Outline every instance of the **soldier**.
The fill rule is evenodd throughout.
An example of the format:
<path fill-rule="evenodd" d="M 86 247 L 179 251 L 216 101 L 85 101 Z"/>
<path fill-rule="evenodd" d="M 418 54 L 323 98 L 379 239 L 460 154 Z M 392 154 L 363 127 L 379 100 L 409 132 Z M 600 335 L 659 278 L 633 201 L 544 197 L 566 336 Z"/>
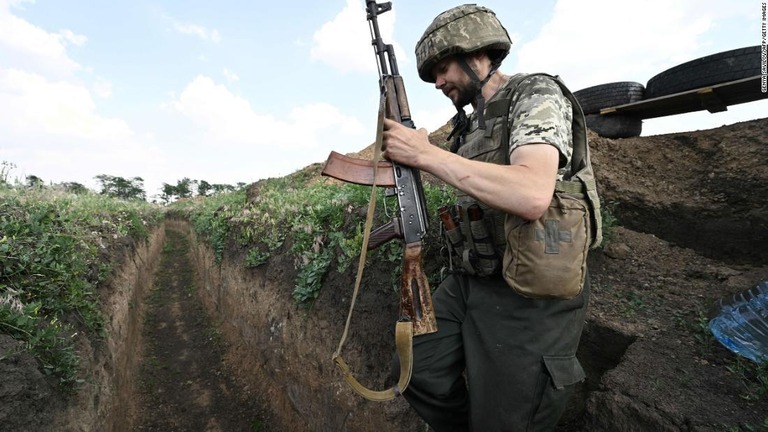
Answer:
<path fill-rule="evenodd" d="M 461 248 L 449 243 L 453 254 L 450 274 L 432 295 L 439 332 L 414 338 L 414 374 L 403 396 L 435 431 L 553 431 L 575 385 L 586 377 L 576 355 L 590 294 L 586 262 L 588 248 L 599 245 L 599 202 L 594 187 L 582 111 L 560 79 L 544 74 L 506 76 L 498 68 L 512 46 L 507 32 L 490 8 L 465 4 L 440 13 L 426 30 L 415 48 L 419 77 L 443 92 L 455 106 L 452 152 L 430 144 L 426 130 L 413 130 L 386 119 L 382 145 L 383 157 L 433 174 L 457 189 L 458 204 L 452 207 L 452 218 L 461 228 Z M 469 117 L 463 110 L 469 103 L 474 109 Z"/>

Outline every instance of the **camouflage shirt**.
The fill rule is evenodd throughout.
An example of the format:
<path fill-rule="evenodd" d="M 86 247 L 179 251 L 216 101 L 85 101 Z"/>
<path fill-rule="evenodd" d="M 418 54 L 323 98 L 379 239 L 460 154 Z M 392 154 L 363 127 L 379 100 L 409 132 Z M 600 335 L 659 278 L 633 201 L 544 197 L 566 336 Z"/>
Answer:
<path fill-rule="evenodd" d="M 560 154 L 560 164 L 558 174 L 558 179 L 562 179 L 564 174 L 570 172 L 570 165 L 573 148 L 572 135 L 572 121 L 573 117 L 571 103 L 563 94 L 558 84 L 547 76 L 535 75 L 522 81 L 513 96 L 510 112 L 510 154 L 519 146 L 537 143 L 544 143 L 549 144 L 557 148 Z M 511 78 L 488 102 L 492 101 L 501 95 L 510 83 L 517 80 Z M 476 126 L 476 116 L 472 115 L 472 120 Z"/>
<path fill-rule="evenodd" d="M 508 155 L 520 146 L 538 143 L 543 143 L 555 146 L 560 154 L 558 181 L 570 173 L 573 150 L 572 121 L 573 116 L 571 103 L 563 94 L 557 82 L 550 77 L 538 75 L 523 78 L 523 74 L 514 76 L 486 102 L 485 119 L 485 129 L 480 129 L 476 113 L 472 113 L 467 131 L 461 138 L 456 153 L 468 159 L 500 164 L 508 163 Z M 476 203 L 480 205 L 487 217 L 487 229 L 499 251 L 504 250 L 506 242 L 504 227 L 507 214 L 490 207 L 457 189 L 457 203 L 465 209 Z M 508 114 L 509 138 L 508 148 L 503 142 L 503 117 Z M 499 105 L 507 109 L 503 98 L 509 97 L 512 92 L 509 114 L 498 110 Z M 491 110 L 490 105 L 495 105 L 497 109 Z"/>

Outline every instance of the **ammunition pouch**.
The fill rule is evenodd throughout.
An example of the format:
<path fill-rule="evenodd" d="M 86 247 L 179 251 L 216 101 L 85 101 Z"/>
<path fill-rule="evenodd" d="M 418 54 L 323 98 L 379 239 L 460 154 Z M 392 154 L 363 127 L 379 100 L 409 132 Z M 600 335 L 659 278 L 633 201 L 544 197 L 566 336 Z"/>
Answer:
<path fill-rule="evenodd" d="M 443 236 L 449 251 L 451 271 L 455 263 L 458 271 L 469 274 L 482 277 L 500 274 L 501 266 L 501 258 L 494 245 L 493 237 L 489 234 L 488 223 L 481 207 L 477 204 L 473 204 L 466 208 L 458 205 L 440 208 L 441 218 L 443 225 Z M 447 221 L 447 217 L 451 217 L 451 221 Z"/>

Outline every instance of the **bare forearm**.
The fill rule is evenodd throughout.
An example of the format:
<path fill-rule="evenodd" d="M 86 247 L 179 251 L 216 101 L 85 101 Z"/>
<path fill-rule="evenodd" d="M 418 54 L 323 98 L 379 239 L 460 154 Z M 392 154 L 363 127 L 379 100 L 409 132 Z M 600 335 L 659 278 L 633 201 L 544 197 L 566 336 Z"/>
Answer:
<path fill-rule="evenodd" d="M 434 147 L 418 159 L 419 169 L 432 173 L 443 181 L 492 207 L 514 214 L 529 220 L 536 219 L 543 213 L 550 201 L 554 187 L 555 178 L 554 174 L 545 176 L 534 167 L 523 165 L 502 165 L 470 160 L 438 148 Z"/>
<path fill-rule="evenodd" d="M 546 144 L 530 144 L 519 147 L 512 153 L 509 166 L 466 159 L 460 156 L 430 144 L 427 131 L 423 129 L 417 130 L 410 129 L 385 118 L 385 130 L 383 136 L 383 152 L 384 157 L 431 173 L 451 185 L 488 205 L 530 220 L 537 219 L 546 209 L 551 199 L 554 188 L 559 158 L 557 148 Z"/>

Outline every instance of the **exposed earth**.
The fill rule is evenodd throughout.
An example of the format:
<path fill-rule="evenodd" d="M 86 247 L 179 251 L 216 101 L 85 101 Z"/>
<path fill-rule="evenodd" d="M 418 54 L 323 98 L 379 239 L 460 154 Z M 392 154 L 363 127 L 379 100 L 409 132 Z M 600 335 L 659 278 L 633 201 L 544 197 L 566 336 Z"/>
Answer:
<path fill-rule="evenodd" d="M 236 381 L 226 360 L 226 347 L 225 342 L 197 296 L 194 272 L 190 258 L 189 241 L 184 234 L 171 226 L 166 228 L 166 241 L 152 290 L 148 297 L 144 326 L 144 354 L 139 378 L 138 411 L 133 422 L 137 431 L 169 432 L 174 431 L 265 431 L 265 412 L 259 389 L 245 386 Z"/>
<path fill-rule="evenodd" d="M 592 158 L 603 202 L 616 220 L 605 245 L 590 254 L 592 297 L 579 357 L 588 374 L 557 430 L 562 431 L 768 431 L 768 380 L 768 369 L 758 369 L 714 342 L 705 325 L 714 300 L 749 288 L 768 277 L 768 217 L 764 186 L 768 184 L 768 118 L 697 132 L 612 140 L 591 135 Z M 145 329 L 128 350 L 142 355 L 126 399 L 136 403 L 122 421 L 74 420 L 72 404 L 53 391 L 26 355 L 15 355 L 0 361 L 0 429 L 13 431 L 40 430 L 100 430 L 90 425 L 109 424 L 104 430 L 309 431 L 425 431 L 425 426 L 401 399 L 383 403 L 366 402 L 348 388 L 330 360 L 343 330 L 355 271 L 329 274 L 318 300 L 310 310 L 298 309 L 290 295 L 296 270 L 287 245 L 265 265 L 247 272 L 241 265 L 243 250 L 233 243 L 218 266 L 211 252 L 196 242 L 187 224 L 173 220 L 165 224 L 164 253 L 140 308 Z M 374 263 L 367 269 L 344 357 L 365 385 L 383 388 L 388 382 L 396 308 L 391 266 Z M 15 343 L 0 335 L 0 359 Z M 424 265 L 434 270 L 436 246 L 432 245 Z M 444 142 L 445 128 L 431 135 L 435 144 Z M 318 174 L 320 164 L 307 167 L 303 174 Z M 258 185 L 253 185 L 251 198 L 258 194 Z"/>

